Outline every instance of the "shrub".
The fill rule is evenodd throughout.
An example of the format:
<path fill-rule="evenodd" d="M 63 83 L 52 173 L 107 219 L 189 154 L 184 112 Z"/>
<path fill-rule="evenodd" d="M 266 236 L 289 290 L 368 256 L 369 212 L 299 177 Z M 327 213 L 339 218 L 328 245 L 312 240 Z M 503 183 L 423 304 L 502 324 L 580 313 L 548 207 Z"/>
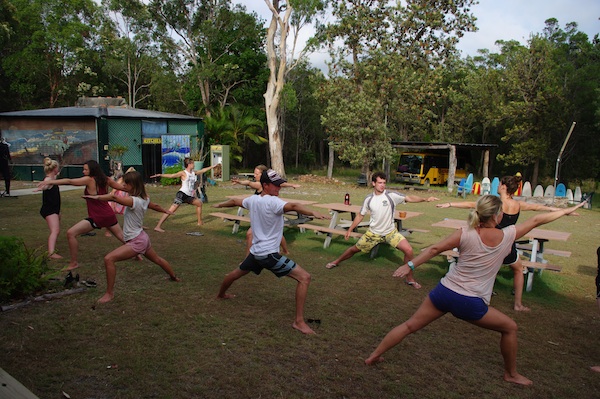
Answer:
<path fill-rule="evenodd" d="M 180 182 L 180 178 L 163 178 L 165 177 L 161 178 L 161 185 L 163 186 L 167 186 L 176 185 Z M 182 165 L 173 165 L 175 166 L 170 166 L 165 168 L 164 173 L 165 174 L 173 174 L 178 172 L 182 170 Z"/>
<path fill-rule="evenodd" d="M 35 250 L 28 249 L 21 238 L 8 236 L 0 236 L 0 267 L 0 302 L 5 302 L 12 299 L 30 295 L 47 286 L 49 278 L 53 276 L 59 272 L 52 273 L 48 265 L 48 254 L 39 249 Z"/>

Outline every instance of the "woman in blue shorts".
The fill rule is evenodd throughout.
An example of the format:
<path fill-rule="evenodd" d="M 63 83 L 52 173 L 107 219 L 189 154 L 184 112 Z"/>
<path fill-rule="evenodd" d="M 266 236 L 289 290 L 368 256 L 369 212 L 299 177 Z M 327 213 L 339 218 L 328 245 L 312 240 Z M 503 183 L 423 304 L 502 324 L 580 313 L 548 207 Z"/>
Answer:
<path fill-rule="evenodd" d="M 457 230 L 445 239 L 423 250 L 416 258 L 394 271 L 394 277 L 404 278 L 410 271 L 446 250 L 459 248 L 460 256 L 458 261 L 441 280 L 409 320 L 391 330 L 365 362 L 371 365 L 383 360 L 381 355 L 402 341 L 406 336 L 421 329 L 448 312 L 459 318 L 481 327 L 500 332 L 501 336 L 500 346 L 504 362 L 504 380 L 518 384 L 531 385 L 532 381 L 517 372 L 516 364 L 517 344 L 517 325 L 511 318 L 489 305 L 495 278 L 504 258 L 511 252 L 513 242 L 523 236 L 535 227 L 550 222 L 573 212 L 583 204 L 549 213 L 537 215 L 520 224 L 508 226 L 502 229 L 495 228 L 503 216 L 501 199 L 492 195 L 481 196 L 477 202 L 475 210 L 471 211 L 468 220 L 468 227 Z"/>

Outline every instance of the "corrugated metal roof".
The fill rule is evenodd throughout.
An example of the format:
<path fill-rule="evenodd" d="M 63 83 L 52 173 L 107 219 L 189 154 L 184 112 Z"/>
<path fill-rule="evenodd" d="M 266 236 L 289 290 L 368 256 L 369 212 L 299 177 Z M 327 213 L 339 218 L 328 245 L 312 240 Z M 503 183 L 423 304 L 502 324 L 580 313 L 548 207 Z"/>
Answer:
<path fill-rule="evenodd" d="M 453 145 L 459 148 L 482 149 L 489 149 L 494 148 L 499 146 L 496 144 L 490 144 L 468 143 L 459 143 L 437 142 L 422 142 L 400 141 L 392 141 L 392 147 L 417 148 L 436 148 L 440 149 L 444 148 L 448 148 L 449 145 Z"/>
<path fill-rule="evenodd" d="M 184 115 L 132 108 L 112 107 L 63 107 L 61 108 L 51 108 L 34 110 L 16 111 L 0 113 L 0 117 L 35 117 L 37 118 L 70 117 L 117 118 L 148 119 L 193 120 L 203 120 L 201 118 Z"/>

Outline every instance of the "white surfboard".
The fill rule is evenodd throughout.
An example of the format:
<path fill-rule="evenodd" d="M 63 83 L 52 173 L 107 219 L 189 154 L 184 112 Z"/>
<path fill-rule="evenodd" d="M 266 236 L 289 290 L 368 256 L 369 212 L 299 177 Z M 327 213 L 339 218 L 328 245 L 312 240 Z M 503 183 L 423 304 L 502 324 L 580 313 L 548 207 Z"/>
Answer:
<path fill-rule="evenodd" d="M 544 195 L 544 190 L 543 186 L 539 185 L 537 185 L 534 191 L 533 196 L 534 197 L 543 197 Z"/>
<path fill-rule="evenodd" d="M 547 186 L 544 192 L 544 197 L 548 198 L 549 197 L 554 197 L 554 186 L 552 185 L 548 185 L 550 186 Z"/>
<path fill-rule="evenodd" d="M 532 190 L 531 185 L 529 181 L 528 181 L 524 183 L 522 192 L 522 196 L 525 197 L 531 197 L 532 195 Z"/>
<path fill-rule="evenodd" d="M 577 203 L 581 202 L 582 196 L 582 194 L 580 186 L 577 186 L 574 193 L 573 200 L 576 204 Z"/>
<path fill-rule="evenodd" d="M 487 195 L 491 193 L 491 183 L 489 178 L 488 177 L 484 177 L 482 180 L 481 185 L 481 195 Z"/>
<path fill-rule="evenodd" d="M 566 192 L 566 196 L 569 204 L 573 204 L 574 202 L 573 200 L 574 198 L 572 190 L 569 187 Z"/>

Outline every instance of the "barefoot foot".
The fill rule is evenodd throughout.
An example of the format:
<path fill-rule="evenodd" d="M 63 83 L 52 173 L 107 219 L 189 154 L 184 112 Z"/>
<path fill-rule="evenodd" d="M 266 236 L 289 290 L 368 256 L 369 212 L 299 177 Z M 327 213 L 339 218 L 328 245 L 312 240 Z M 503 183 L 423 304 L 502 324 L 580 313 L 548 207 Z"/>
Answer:
<path fill-rule="evenodd" d="M 114 294 L 105 293 L 104 296 L 97 300 L 99 301 L 96 302 L 101 303 L 106 303 L 110 301 L 114 298 Z"/>
<path fill-rule="evenodd" d="M 365 364 L 370 365 L 374 365 L 376 364 L 384 361 L 384 358 L 380 356 L 375 356 L 371 355 L 370 357 L 365 360 Z"/>
<path fill-rule="evenodd" d="M 165 232 L 165 230 L 159 227 L 155 227 L 154 230 L 155 231 L 163 233 Z"/>
<path fill-rule="evenodd" d="M 65 269 L 63 270 L 68 271 L 73 270 L 79 268 L 79 267 L 78 263 L 70 263 L 68 267 Z"/>
<path fill-rule="evenodd" d="M 50 259 L 62 259 L 64 258 L 60 255 L 56 253 L 54 253 L 49 256 Z"/>
<path fill-rule="evenodd" d="M 505 372 L 504 379 L 505 381 L 521 385 L 532 385 L 533 383 L 532 381 L 525 377 L 517 373 L 511 376 L 510 374 L 506 373 Z"/>
<path fill-rule="evenodd" d="M 529 312 L 530 310 L 530 308 L 523 305 L 519 305 L 515 304 L 514 306 L 514 310 L 520 312 Z"/>
<path fill-rule="evenodd" d="M 236 297 L 236 295 L 234 294 L 224 294 L 222 295 L 217 295 L 217 299 L 232 299 Z"/>
<path fill-rule="evenodd" d="M 600 374 L 600 366 L 594 366 L 590 367 L 590 371 L 591 370 L 595 372 L 599 372 Z"/>
<path fill-rule="evenodd" d="M 293 328 L 303 333 L 304 334 L 316 334 L 303 320 L 301 323 L 295 322 L 292 325 Z"/>
<path fill-rule="evenodd" d="M 420 289 L 421 287 L 421 285 L 417 282 L 414 280 L 405 280 L 405 283 L 410 286 L 411 286 L 416 289 Z"/>

